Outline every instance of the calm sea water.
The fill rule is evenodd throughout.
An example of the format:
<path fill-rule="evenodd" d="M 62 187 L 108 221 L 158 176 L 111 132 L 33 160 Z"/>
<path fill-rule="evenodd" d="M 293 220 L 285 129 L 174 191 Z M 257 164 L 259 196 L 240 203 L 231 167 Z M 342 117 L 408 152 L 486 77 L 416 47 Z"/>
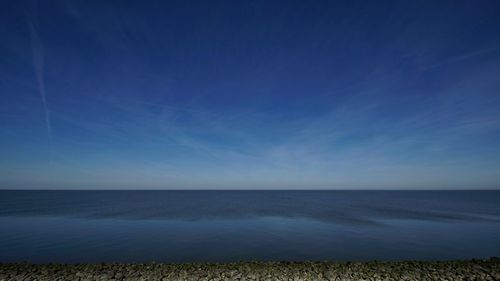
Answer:
<path fill-rule="evenodd" d="M 203 261 L 273 260 L 375 260 L 418 259 L 429 260 L 500 257 L 500 191 L 0 191 L 0 262 L 30 261 L 39 263 L 56 262 L 72 263 L 89 262 L 180 262 Z"/>

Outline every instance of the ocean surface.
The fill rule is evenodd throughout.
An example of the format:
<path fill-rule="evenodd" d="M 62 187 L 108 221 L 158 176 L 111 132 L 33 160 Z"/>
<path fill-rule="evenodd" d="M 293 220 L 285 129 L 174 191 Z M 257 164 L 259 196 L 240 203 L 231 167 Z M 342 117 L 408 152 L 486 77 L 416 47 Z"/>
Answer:
<path fill-rule="evenodd" d="M 210 261 L 219 262 L 247 260 L 269 261 L 338 260 L 344 261 L 417 259 L 430 260 L 484 258 L 500 255 L 500 191 L 12 191 L 2 190 L 0 194 L 0 262 L 28 261 L 37 263 L 130 262 L 181 262 Z"/>

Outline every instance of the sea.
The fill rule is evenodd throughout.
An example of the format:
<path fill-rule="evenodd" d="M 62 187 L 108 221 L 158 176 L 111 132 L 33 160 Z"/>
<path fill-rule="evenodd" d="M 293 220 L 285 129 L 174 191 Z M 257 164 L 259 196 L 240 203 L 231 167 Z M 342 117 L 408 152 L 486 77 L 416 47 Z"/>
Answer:
<path fill-rule="evenodd" d="M 212 190 L 112 191 L 0 190 L 0 263 L 22 262 L 43 263 L 150 263 L 265 261 L 359 261 L 480 259 L 500 255 L 500 191 L 385 191 L 253 190 Z"/>

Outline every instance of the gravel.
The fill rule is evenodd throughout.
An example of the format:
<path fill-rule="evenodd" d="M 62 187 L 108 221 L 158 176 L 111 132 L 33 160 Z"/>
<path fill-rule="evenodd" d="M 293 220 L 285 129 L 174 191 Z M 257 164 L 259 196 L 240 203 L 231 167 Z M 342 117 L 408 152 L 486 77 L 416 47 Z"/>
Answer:
<path fill-rule="evenodd" d="M 427 261 L 374 262 L 251 262 L 223 263 L 145 264 L 47 264 L 14 263 L 0 264 L 0 281 L 13 280 L 36 280 L 41 281 L 52 280 L 161 280 L 274 280 L 300 281 L 305 280 L 364 280 L 368 281 L 389 280 L 500 280 L 500 258 L 491 258 L 487 260 L 446 261 L 431 262 Z"/>

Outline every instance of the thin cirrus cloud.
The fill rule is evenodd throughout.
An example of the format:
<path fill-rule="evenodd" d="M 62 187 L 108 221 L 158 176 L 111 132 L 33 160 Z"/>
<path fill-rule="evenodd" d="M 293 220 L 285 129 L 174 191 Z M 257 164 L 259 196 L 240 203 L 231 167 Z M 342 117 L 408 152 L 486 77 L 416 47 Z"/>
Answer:
<path fill-rule="evenodd" d="M 22 23 L 16 15 L 26 15 L 26 6 L 9 6 L 1 34 L 7 43 L 2 47 L 0 72 L 5 78 L 0 85 L 2 96 L 0 126 L 0 183 L 2 188 L 101 188 L 149 189 L 172 188 L 187 189 L 220 188 L 224 189 L 315 188 L 363 189 L 368 188 L 410 189 L 415 188 L 497 188 L 500 181 L 500 106 L 498 74 L 500 62 L 499 42 L 493 34 L 498 21 L 494 10 L 480 5 L 474 8 L 458 5 L 444 15 L 436 12 L 441 4 L 374 5 L 371 9 L 328 3 L 306 9 L 299 4 L 282 7 L 276 3 L 240 4 L 227 2 L 217 5 L 165 3 L 158 7 L 126 2 L 120 5 L 77 2 L 60 2 L 52 6 L 40 1 L 31 11 L 36 14 L 37 26 Z M 38 61 L 42 55 L 44 60 L 42 71 Z M 34 20 L 29 12 L 28 23 Z"/>

